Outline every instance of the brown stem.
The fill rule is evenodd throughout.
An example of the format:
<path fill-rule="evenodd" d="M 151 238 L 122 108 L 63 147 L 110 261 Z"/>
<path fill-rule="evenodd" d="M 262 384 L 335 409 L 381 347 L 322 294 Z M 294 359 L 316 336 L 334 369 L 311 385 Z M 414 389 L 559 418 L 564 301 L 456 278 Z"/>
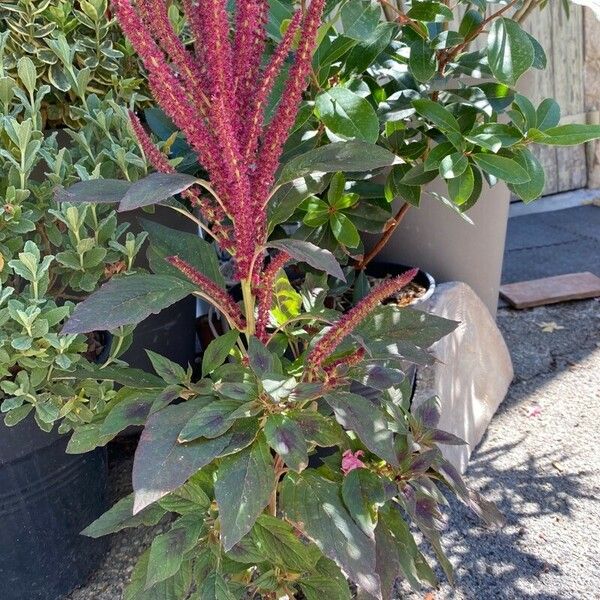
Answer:
<path fill-rule="evenodd" d="M 356 267 L 356 270 L 363 270 L 383 248 L 387 243 L 400 223 L 401 223 L 410 206 L 411 205 L 405 202 L 391 221 L 389 222 L 378 241 L 371 250 L 367 253 Z"/>

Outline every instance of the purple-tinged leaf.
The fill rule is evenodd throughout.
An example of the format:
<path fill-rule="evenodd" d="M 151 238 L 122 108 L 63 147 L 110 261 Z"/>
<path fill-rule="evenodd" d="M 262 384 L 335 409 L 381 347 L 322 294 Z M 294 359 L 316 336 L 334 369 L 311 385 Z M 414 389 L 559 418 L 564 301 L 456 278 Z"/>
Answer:
<path fill-rule="evenodd" d="M 274 451 L 279 454 L 289 468 L 299 473 L 306 468 L 308 464 L 308 450 L 304 434 L 300 426 L 296 422 L 285 415 L 279 414 L 271 414 L 267 419 L 264 427 L 264 431 L 267 442 Z"/>
<path fill-rule="evenodd" d="M 327 417 L 317 412 L 312 412 L 305 410 L 289 411 L 288 416 L 299 424 L 307 441 L 323 447 L 328 447 L 340 444 L 344 434 L 342 429 L 337 422 L 331 417 Z"/>
<path fill-rule="evenodd" d="M 189 477 L 216 458 L 250 443 L 256 432 L 242 430 L 243 425 L 236 429 L 232 429 L 219 438 L 199 440 L 188 444 L 179 444 L 177 438 L 184 425 L 201 406 L 204 400 L 199 399 L 168 407 L 150 417 L 142 434 L 135 455 L 133 473 L 133 486 L 135 494 L 134 514 L 136 513 L 184 484 Z"/>
<path fill-rule="evenodd" d="M 188 421 L 182 429 L 178 437 L 178 441 L 182 443 L 193 441 L 201 437 L 213 439 L 220 436 L 230 429 L 235 422 L 230 415 L 240 407 L 240 402 L 231 400 L 218 400 L 210 403 L 200 408 Z"/>
<path fill-rule="evenodd" d="M 83 333 L 106 330 L 113 330 L 120 326 L 139 323 L 151 314 L 155 314 L 192 293 L 197 288 L 190 282 L 171 276 L 140 273 L 127 276 L 117 277 L 111 279 L 85 300 L 77 305 L 73 313 L 62 328 L 62 334 Z"/>
<path fill-rule="evenodd" d="M 373 403 L 361 396 L 348 392 L 338 392 L 327 394 L 324 398 L 334 411 L 337 421 L 344 427 L 354 431 L 365 446 L 371 451 L 394 466 L 398 466 L 398 460 L 395 452 L 393 434 L 388 428 L 385 416 Z"/>
<path fill-rule="evenodd" d="M 291 159 L 281 170 L 277 184 L 280 185 L 314 173 L 329 173 L 341 171 L 348 172 L 365 172 L 380 169 L 394 164 L 399 161 L 398 157 L 381 146 L 358 140 L 350 140 L 352 141 L 332 143 L 307 152 Z"/>
<path fill-rule="evenodd" d="M 440 400 L 437 396 L 433 396 L 417 406 L 417 408 L 412 411 L 412 413 L 416 420 L 420 422 L 425 428 L 436 428 L 441 417 L 441 404 Z"/>
<path fill-rule="evenodd" d="M 382 391 L 394 386 L 399 385 L 403 380 L 405 376 L 401 370 L 370 363 L 366 363 L 351 369 L 348 374 L 350 378 L 365 386 L 377 389 Z"/>
<path fill-rule="evenodd" d="M 259 378 L 267 374 L 274 372 L 275 361 L 274 356 L 258 338 L 251 336 L 248 343 L 248 348 L 249 366 Z"/>
<path fill-rule="evenodd" d="M 324 272 L 343 281 L 347 281 L 338 262 L 330 251 L 321 248 L 307 241 L 291 239 L 268 241 L 268 246 L 286 252 L 297 261 L 304 262 L 314 268 Z"/>
<path fill-rule="evenodd" d="M 276 483 L 271 453 L 264 437 L 260 436 L 253 444 L 240 452 L 230 455 L 221 461 L 216 474 L 215 485 L 215 496 L 219 509 L 222 541 L 225 551 L 229 551 L 236 544 L 251 530 L 256 520 L 266 507 L 270 499 Z"/>
<path fill-rule="evenodd" d="M 455 435 L 451 433 L 437 429 L 433 429 L 430 435 L 431 441 L 441 444 L 452 445 L 466 445 L 467 442 Z"/>
<path fill-rule="evenodd" d="M 95 179 L 93 180 L 81 181 L 74 184 L 67 189 L 60 187 L 55 190 L 55 200 L 58 202 L 81 203 L 119 203 L 133 184 L 127 181 L 112 179 Z"/>
<path fill-rule="evenodd" d="M 122 212 L 163 202 L 173 195 L 180 193 L 197 183 L 197 178 L 183 173 L 153 173 L 148 176 L 133 183 L 126 191 L 119 204 L 118 211 Z"/>
<path fill-rule="evenodd" d="M 342 502 L 339 484 L 324 478 L 311 469 L 307 469 L 301 474 L 289 473 L 285 476 L 280 493 L 280 506 L 285 516 L 299 527 L 307 537 L 316 543 L 323 553 L 336 562 L 349 578 L 356 582 L 358 586 L 376 599 L 382 599 L 379 577 L 375 573 L 375 543 L 356 524 Z"/>

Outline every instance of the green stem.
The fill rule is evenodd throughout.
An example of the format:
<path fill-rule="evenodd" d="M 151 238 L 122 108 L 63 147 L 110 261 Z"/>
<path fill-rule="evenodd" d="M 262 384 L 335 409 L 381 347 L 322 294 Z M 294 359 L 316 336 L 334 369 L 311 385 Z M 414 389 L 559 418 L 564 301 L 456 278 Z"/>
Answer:
<path fill-rule="evenodd" d="M 255 317 L 254 313 L 255 299 L 252 292 L 252 285 L 249 279 L 241 280 L 241 285 L 243 297 L 243 301 L 246 320 L 247 325 L 246 332 L 248 336 L 255 334 Z"/>

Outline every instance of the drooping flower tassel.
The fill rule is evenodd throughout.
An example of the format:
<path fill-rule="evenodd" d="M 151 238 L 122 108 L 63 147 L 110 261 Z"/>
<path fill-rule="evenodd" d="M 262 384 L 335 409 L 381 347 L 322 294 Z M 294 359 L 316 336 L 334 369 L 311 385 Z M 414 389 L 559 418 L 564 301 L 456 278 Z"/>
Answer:
<path fill-rule="evenodd" d="M 257 295 L 258 303 L 258 313 L 256 323 L 256 335 L 261 342 L 266 343 L 268 338 L 266 329 L 268 325 L 270 311 L 272 305 L 275 279 L 278 273 L 291 257 L 285 252 L 281 252 L 273 257 L 261 276 L 259 285 L 255 291 Z"/>
<path fill-rule="evenodd" d="M 314 372 L 314 370 L 321 367 L 323 363 L 336 349 L 343 340 L 374 310 L 381 301 L 392 295 L 412 281 L 418 272 L 418 269 L 411 269 L 405 273 L 380 284 L 333 325 L 317 343 L 310 353 L 307 359 L 308 371 Z"/>
<path fill-rule="evenodd" d="M 244 330 L 246 326 L 245 320 L 238 305 L 233 299 L 230 294 L 215 283 L 188 263 L 177 256 L 170 256 L 165 259 L 180 271 L 193 283 L 198 286 L 200 295 L 210 302 L 225 315 L 228 320 L 239 330 Z"/>

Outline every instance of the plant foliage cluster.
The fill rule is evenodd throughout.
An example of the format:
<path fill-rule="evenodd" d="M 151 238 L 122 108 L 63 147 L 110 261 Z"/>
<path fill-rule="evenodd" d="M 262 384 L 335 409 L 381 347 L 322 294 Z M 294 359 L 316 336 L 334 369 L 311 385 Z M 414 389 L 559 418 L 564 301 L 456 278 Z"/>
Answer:
<path fill-rule="evenodd" d="M 379 233 L 384 244 L 409 206 L 417 208 L 431 181 L 442 179 L 448 192 L 434 197 L 464 217 L 488 185 L 502 181 L 527 202 L 541 195 L 545 177 L 532 145 L 576 145 L 600 136 L 598 126 L 560 125 L 560 108 L 549 98 L 536 107 L 514 88 L 527 69 L 545 67 L 544 49 L 519 26 L 526 9 L 518 2 L 464 2 L 464 13 L 435 0 L 392 1 L 358 0 L 296 2 L 181 0 L 181 12 L 166 0 L 113 0 L 111 8 L 127 38 L 118 51 L 133 60 L 130 44 L 144 66 L 149 88 L 159 106 L 125 120 L 120 103 L 90 94 L 74 116 L 84 127 L 70 134 L 80 154 L 61 149 L 40 131 L 43 96 L 56 91 L 36 84 L 38 72 L 60 91 L 57 64 L 73 90 L 88 86 L 92 71 L 105 90 L 114 84 L 110 47 L 99 34 L 113 21 L 104 4 L 81 1 L 76 18 L 89 29 L 90 10 L 106 25 L 64 61 L 45 64 L 46 49 L 35 50 L 45 67 L 23 58 L 12 67 L 24 89 L 14 92 L 1 82 L 5 168 L 19 233 L 5 216 L 0 236 L 7 275 L 20 284 L 1 291 L 0 319 L 12 320 L 14 333 L 0 340 L 6 350 L 3 409 L 14 422 L 34 408 L 43 427 L 63 417 L 73 432 L 67 449 L 76 454 L 104 445 L 130 426 L 144 426 L 134 460 L 133 493 L 84 530 L 91 537 L 172 518 L 135 567 L 125 600 L 230 600 L 249 597 L 347 600 L 353 583 L 367 598 L 391 599 L 396 578 L 403 577 L 415 588 L 438 583 L 417 539 L 425 540 L 450 581 L 453 571 L 440 543 L 447 492 L 455 494 L 490 524 L 502 521 L 494 507 L 467 488 L 438 446 L 464 443 L 438 427 L 441 403 L 436 397 L 415 408 L 411 403 L 410 367 L 432 365 L 431 345 L 454 330 L 457 323 L 384 301 L 412 281 L 414 269 L 370 289 L 362 270 L 373 254 L 364 250 L 363 233 Z M 199 373 L 148 351 L 155 374 L 130 368 L 117 358 L 138 322 L 192 294 L 220 313 L 220 333 L 204 350 Z M 134 269 L 133 260 L 143 241 L 118 224 L 116 213 L 159 205 L 165 205 L 189 217 L 203 233 L 199 237 L 146 220 L 148 269 Z M 97 366 L 82 358 L 84 335 L 100 331 L 117 332 L 108 360 Z M 48 180 L 36 185 L 30 174 L 40 156 L 48 166 Z M 344 312 L 332 296 L 351 287 L 354 305 Z M 58 208 L 48 208 L 49 188 L 61 184 Z M 68 296 L 93 290 L 102 286 L 72 308 Z M 228 256 L 233 269 L 226 282 L 221 257 Z M 128 146 L 130 126 L 142 152 Z M 44 352 L 13 359 L 13 354 L 41 348 Z M 26 14 L 13 8 L 13 24 Z M 72 78 L 65 63 L 78 64 Z M 57 298 L 48 292 L 59 281 Z M 156 172 L 146 176 L 146 160 Z M 393 201 L 403 203 L 393 216 Z"/>

